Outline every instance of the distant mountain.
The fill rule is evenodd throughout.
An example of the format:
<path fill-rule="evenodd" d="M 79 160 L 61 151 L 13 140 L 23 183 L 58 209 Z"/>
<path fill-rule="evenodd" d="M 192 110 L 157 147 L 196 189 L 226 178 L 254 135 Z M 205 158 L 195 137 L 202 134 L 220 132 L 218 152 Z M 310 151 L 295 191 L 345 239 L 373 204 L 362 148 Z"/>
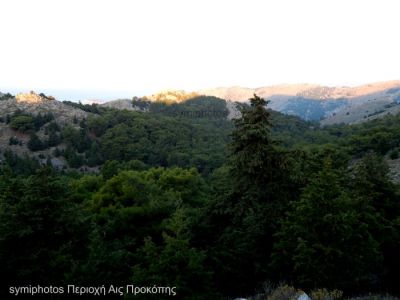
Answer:
<path fill-rule="evenodd" d="M 226 118 L 231 119 L 240 115 L 237 102 L 245 103 L 255 94 L 270 101 L 269 108 L 285 114 L 297 116 L 307 121 L 317 121 L 324 125 L 343 123 L 348 124 L 354 124 L 381 117 L 390 114 L 400 114 L 400 81 L 387 81 L 352 87 L 341 86 L 337 87 L 324 86 L 313 84 L 288 84 L 262 87 L 254 89 L 236 86 L 226 88 L 222 87 L 211 89 L 188 92 L 181 90 L 167 90 L 140 98 L 134 97 L 130 99 L 119 99 L 111 101 L 93 100 L 82 102 L 86 104 L 97 103 L 99 107 L 132 110 L 152 111 L 163 109 L 166 113 L 176 110 L 176 105 L 192 100 L 198 100 L 205 96 L 209 96 L 225 100 Z M 190 106 L 183 106 L 199 110 L 202 106 L 190 104 Z M 8 99 L 8 94 L 0 94 L 0 100 Z M 173 105 L 170 108 L 164 105 Z M 183 110 L 182 105 L 178 110 Z M 74 108 L 82 108 L 78 105 Z"/>
<path fill-rule="evenodd" d="M 255 93 L 261 97 L 270 100 L 270 108 L 282 112 L 286 114 L 295 115 L 307 120 L 321 121 L 322 124 L 326 124 L 345 123 L 349 124 L 362 122 L 369 119 L 379 117 L 390 113 L 394 114 L 400 111 L 398 104 L 400 101 L 400 81 L 389 81 L 369 84 L 355 87 L 331 87 L 309 84 L 280 85 L 253 89 L 240 87 L 232 87 L 203 90 L 196 92 L 200 94 L 214 96 L 233 101 L 245 102 Z"/>

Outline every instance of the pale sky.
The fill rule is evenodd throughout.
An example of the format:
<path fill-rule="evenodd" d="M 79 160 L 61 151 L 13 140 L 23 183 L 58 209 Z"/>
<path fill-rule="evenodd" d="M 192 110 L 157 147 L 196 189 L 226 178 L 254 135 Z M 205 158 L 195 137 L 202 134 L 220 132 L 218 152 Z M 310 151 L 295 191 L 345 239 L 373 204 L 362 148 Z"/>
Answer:
<path fill-rule="evenodd" d="M 252 88 L 287 83 L 314 83 L 326 85 L 357 85 L 371 82 L 400 79 L 400 17 L 400 0 L 229 0 L 55 0 L 0 0 L 0 91 L 52 91 L 55 96 L 73 100 L 91 98 L 130 97 L 153 93 L 166 89 L 181 89 L 189 91 L 198 89 L 238 85 Z"/>

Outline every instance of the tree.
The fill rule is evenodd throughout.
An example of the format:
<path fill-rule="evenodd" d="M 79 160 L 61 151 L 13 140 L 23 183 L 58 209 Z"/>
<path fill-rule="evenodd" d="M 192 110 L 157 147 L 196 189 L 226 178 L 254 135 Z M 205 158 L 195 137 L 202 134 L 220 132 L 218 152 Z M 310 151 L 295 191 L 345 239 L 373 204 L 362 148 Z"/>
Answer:
<path fill-rule="evenodd" d="M 194 213 L 190 208 L 203 205 L 205 184 L 196 170 L 168 169 L 157 168 L 144 171 L 122 171 L 109 178 L 93 196 L 88 205 L 93 214 L 94 227 L 90 237 L 89 256 L 87 263 L 82 266 L 82 273 L 86 274 L 87 278 L 98 284 L 118 282 L 129 284 L 133 267 L 143 261 L 142 252 L 138 252 L 147 240 L 151 239 L 158 247 L 163 239 L 163 233 L 165 225 L 178 208 L 188 209 L 188 216 L 192 217 Z M 195 251 L 188 248 L 189 253 Z"/>
<path fill-rule="evenodd" d="M 13 117 L 12 116 L 10 123 L 10 127 L 15 130 L 18 130 L 23 132 L 34 129 L 35 128 L 34 123 L 34 119 L 32 116 L 24 115 L 18 115 Z"/>
<path fill-rule="evenodd" d="M 278 142 L 271 137 L 271 122 L 270 113 L 265 109 L 268 102 L 254 94 L 254 98 L 250 99 L 251 107 L 242 110 L 242 117 L 235 120 L 235 128 L 232 134 L 232 142 L 230 145 L 231 154 L 230 158 L 231 172 L 231 177 L 233 181 L 235 204 L 235 213 L 238 217 L 242 218 L 250 208 L 254 208 L 253 205 L 262 204 L 262 206 L 277 204 L 279 192 L 282 188 L 282 180 L 285 175 L 287 170 L 285 153 L 277 148 Z M 271 208 L 270 213 L 274 214 Z"/>
<path fill-rule="evenodd" d="M 289 180 L 287 166 L 286 153 L 278 148 L 278 143 L 271 138 L 271 125 L 270 114 L 266 109 L 267 102 L 254 94 L 254 98 L 250 99 L 251 107 L 243 109 L 241 118 L 235 120 L 235 128 L 232 134 L 232 142 L 230 146 L 230 170 L 229 174 L 232 185 L 229 194 L 222 197 L 217 197 L 218 200 L 207 217 L 212 222 L 208 226 L 215 232 L 216 244 L 216 260 L 221 261 L 218 267 L 217 277 L 221 289 L 226 293 L 244 295 L 252 290 L 266 278 L 268 270 L 269 256 L 272 249 L 272 237 L 287 205 L 288 197 L 286 193 L 292 190 L 288 188 Z"/>
<path fill-rule="evenodd" d="M 373 208 L 377 220 L 376 224 L 370 224 L 371 232 L 380 245 L 380 250 L 383 255 L 383 275 L 380 288 L 384 290 L 388 289 L 395 292 L 400 290 L 397 283 L 397 274 L 400 267 L 400 259 L 398 254 L 400 251 L 400 237 L 398 220 L 400 213 L 400 200 L 399 187 L 394 184 L 390 179 L 388 166 L 384 160 L 376 154 L 371 152 L 366 155 L 354 166 L 353 171 L 354 180 L 352 181 L 350 186 L 354 196 L 352 197 L 360 197 L 367 200 Z"/>
<path fill-rule="evenodd" d="M 47 143 L 49 147 L 53 147 L 58 145 L 61 141 L 61 139 L 59 135 L 54 131 L 50 131 L 48 141 Z"/>
<path fill-rule="evenodd" d="M 340 173 L 332 169 L 330 160 L 326 159 L 324 167 L 310 182 L 303 192 L 299 200 L 293 203 L 293 207 L 277 233 L 271 263 L 275 272 L 281 276 L 275 279 L 293 281 L 303 288 L 311 288 L 320 287 L 341 289 L 350 292 L 361 292 L 362 288 L 369 287 L 375 283 L 375 279 L 379 272 L 379 266 L 382 260 L 382 256 L 379 250 L 379 243 L 375 240 L 369 228 L 376 226 L 377 218 L 369 200 L 358 197 L 354 199 L 344 184 L 348 179 Z"/>
<path fill-rule="evenodd" d="M 212 278 L 212 271 L 206 266 L 206 252 L 195 248 L 190 243 L 190 236 L 187 223 L 190 223 L 190 219 L 186 214 L 184 209 L 178 209 L 170 219 L 162 235 L 163 239 L 159 245 L 150 238 L 146 238 L 144 244 L 139 251 L 140 261 L 133 269 L 133 281 L 135 285 L 142 286 L 156 285 L 163 286 L 176 287 L 176 299 L 222 299 L 216 294 Z M 142 299 L 167 299 L 171 296 L 167 295 L 154 295 L 152 298 L 147 295 Z"/>
<path fill-rule="evenodd" d="M 44 149 L 46 145 L 45 145 L 35 133 L 32 133 L 29 140 L 27 145 L 29 149 L 29 150 L 34 151 L 39 151 Z"/>
<path fill-rule="evenodd" d="M 55 284 L 59 285 L 65 283 L 65 274 L 71 271 L 71 266 L 82 254 L 81 246 L 84 242 L 87 235 L 85 221 L 82 210 L 68 200 L 67 183 L 60 178 L 55 178 L 50 168 L 46 167 L 37 171 L 35 175 L 26 178 L 3 176 L 0 180 L 0 227 L 0 265 L 3 273 L 8 275 L 2 280 L 2 286 L 13 285 L 19 286 L 39 284 L 46 285 Z"/>
<path fill-rule="evenodd" d="M 118 174 L 118 171 L 119 173 L 121 167 L 117 160 L 108 160 L 102 165 L 101 172 L 101 173 L 104 179 L 107 180 Z"/>

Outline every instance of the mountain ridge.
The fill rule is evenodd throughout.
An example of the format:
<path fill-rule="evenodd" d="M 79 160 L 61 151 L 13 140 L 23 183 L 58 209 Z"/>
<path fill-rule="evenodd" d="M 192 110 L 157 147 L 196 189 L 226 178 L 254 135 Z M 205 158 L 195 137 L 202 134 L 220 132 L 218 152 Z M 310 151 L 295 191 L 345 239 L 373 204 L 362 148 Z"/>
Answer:
<path fill-rule="evenodd" d="M 283 84 L 253 88 L 237 86 L 227 87 L 220 87 L 208 89 L 204 89 L 197 91 L 197 93 L 212 96 L 220 97 L 224 99 L 228 98 L 233 101 L 246 101 L 255 93 L 261 97 L 267 98 L 273 96 L 307 96 L 308 98 L 317 99 L 329 98 L 336 99 L 344 97 L 352 98 L 374 93 L 397 87 L 400 87 L 400 80 L 393 80 L 391 81 L 386 81 L 369 83 L 352 87 L 348 86 L 328 86 L 324 85 L 307 83 L 291 84 Z M 309 92 L 315 92 L 312 94 Z"/>
<path fill-rule="evenodd" d="M 269 107 L 274 110 L 288 114 L 298 116 L 306 120 L 320 121 L 324 125 L 343 123 L 350 124 L 358 123 L 385 115 L 389 113 L 396 114 L 400 111 L 396 104 L 400 101 L 400 80 L 393 80 L 366 84 L 353 87 L 343 86 L 333 87 L 314 84 L 286 84 L 255 88 L 232 87 L 211 89 L 198 91 L 199 94 L 204 94 L 208 96 L 215 96 L 227 100 L 245 102 L 255 94 L 270 101 Z"/>
<path fill-rule="evenodd" d="M 388 114 L 396 114 L 400 112 L 400 80 L 392 80 L 365 84 L 356 86 L 328 86 L 307 83 L 291 84 L 284 84 L 254 88 L 250 88 L 238 86 L 213 88 L 194 91 L 174 90 L 165 90 L 146 96 L 129 99 L 119 99 L 108 101 L 90 101 L 90 104 L 96 103 L 102 107 L 132 110 L 143 110 L 143 108 L 131 103 L 138 99 L 151 102 L 161 102 L 167 104 L 180 103 L 203 96 L 216 97 L 227 101 L 226 106 L 229 111 L 229 118 L 238 115 L 232 103 L 237 102 L 248 103 L 248 99 L 255 94 L 269 101 L 269 108 L 290 115 L 298 116 L 307 121 L 317 121 L 324 125 L 344 123 L 349 124 L 354 124 L 381 117 Z M 33 94 L 23 94 L 22 98 L 34 98 Z M 34 99 L 33 102 L 43 102 L 42 100 Z M 21 98 L 21 94 L 16 97 Z"/>

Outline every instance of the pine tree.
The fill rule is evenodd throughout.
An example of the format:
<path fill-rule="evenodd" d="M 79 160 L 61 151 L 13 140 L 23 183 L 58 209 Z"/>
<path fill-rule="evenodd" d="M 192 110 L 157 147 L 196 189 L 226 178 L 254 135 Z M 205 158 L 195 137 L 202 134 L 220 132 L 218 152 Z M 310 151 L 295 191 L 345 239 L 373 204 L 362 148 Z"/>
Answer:
<path fill-rule="evenodd" d="M 231 154 L 231 175 L 234 185 L 233 189 L 234 197 L 237 201 L 234 206 L 235 214 L 241 218 L 250 210 L 255 208 L 260 205 L 264 207 L 278 204 L 279 193 L 281 192 L 283 182 L 287 173 L 287 163 L 285 154 L 282 150 L 278 149 L 278 142 L 271 138 L 271 120 L 270 113 L 265 109 L 268 102 L 254 94 L 254 98 L 250 99 L 251 105 L 250 109 L 246 109 L 242 110 L 242 117 L 235 120 L 235 129 L 232 135 L 232 142 L 230 146 Z M 275 213 L 271 207 L 268 214 L 274 215 Z"/>
<path fill-rule="evenodd" d="M 330 160 L 327 158 L 323 170 L 317 173 L 304 190 L 299 201 L 293 202 L 293 207 L 283 225 L 276 235 L 277 240 L 272 257 L 272 265 L 276 273 L 281 275 L 279 279 L 289 280 L 304 288 L 313 288 L 317 287 L 336 288 L 354 292 L 366 287 L 370 289 L 378 272 L 382 257 L 379 251 L 379 244 L 374 238 L 370 230 L 371 225 L 376 223 L 374 211 L 369 201 L 361 198 L 354 198 L 346 188 L 345 183 L 348 179 L 343 174 L 332 169 Z"/>
<path fill-rule="evenodd" d="M 43 150 L 45 145 L 43 143 L 38 136 L 34 133 L 32 133 L 29 140 L 27 145 L 28 145 L 29 150 L 34 151 L 38 151 Z"/>
<path fill-rule="evenodd" d="M 284 213 L 288 198 L 288 177 L 286 153 L 279 149 L 278 144 L 271 136 L 271 120 L 270 115 L 266 108 L 268 102 L 255 95 L 250 101 L 251 106 L 242 110 L 242 116 L 235 121 L 235 127 L 232 136 L 230 163 L 231 193 L 213 208 L 218 211 L 215 219 L 219 227 L 224 224 L 221 235 L 218 239 L 217 256 L 225 266 L 220 269 L 218 274 L 222 290 L 227 293 L 245 294 L 266 279 L 268 270 L 269 258 L 272 248 L 272 236 L 275 231 L 279 220 Z"/>

